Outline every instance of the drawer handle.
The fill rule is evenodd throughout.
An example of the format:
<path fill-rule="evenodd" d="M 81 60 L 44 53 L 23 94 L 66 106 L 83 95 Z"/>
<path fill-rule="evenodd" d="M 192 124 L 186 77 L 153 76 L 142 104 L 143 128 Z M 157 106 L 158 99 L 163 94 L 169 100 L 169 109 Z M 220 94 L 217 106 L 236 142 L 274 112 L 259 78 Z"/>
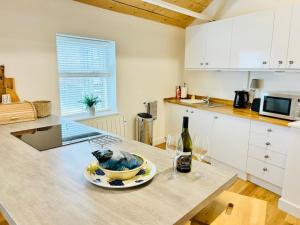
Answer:
<path fill-rule="evenodd" d="M 194 112 L 195 111 L 191 111 L 192 115 Z"/>
<path fill-rule="evenodd" d="M 270 158 L 269 155 L 265 155 L 264 158 L 266 159 Z"/>
<path fill-rule="evenodd" d="M 266 142 L 266 146 L 270 146 L 272 144 L 270 142 Z"/>
<path fill-rule="evenodd" d="M 218 119 L 218 116 L 214 116 L 214 119 Z"/>
<path fill-rule="evenodd" d="M 272 129 L 267 129 L 267 132 L 272 132 Z"/>
<path fill-rule="evenodd" d="M 187 109 L 186 112 L 189 112 Z"/>
<path fill-rule="evenodd" d="M 267 168 L 263 168 L 264 173 L 265 172 L 269 170 Z"/>

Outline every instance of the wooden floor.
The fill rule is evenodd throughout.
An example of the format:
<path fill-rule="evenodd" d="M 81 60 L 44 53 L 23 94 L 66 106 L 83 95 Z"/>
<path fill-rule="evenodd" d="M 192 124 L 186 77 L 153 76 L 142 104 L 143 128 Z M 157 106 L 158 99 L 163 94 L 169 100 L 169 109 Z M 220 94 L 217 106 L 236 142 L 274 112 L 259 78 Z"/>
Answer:
<path fill-rule="evenodd" d="M 8 224 L 5 220 L 3 216 L 2 216 L 0 212 L 0 225 L 8 225 Z"/>
<path fill-rule="evenodd" d="M 229 191 L 243 195 L 264 200 L 268 202 L 267 211 L 267 218 L 266 225 L 300 225 L 300 220 L 298 220 L 290 216 L 286 213 L 280 210 L 277 205 L 278 205 L 278 201 L 280 196 L 274 193 L 254 184 L 250 182 L 239 179 L 227 190 Z M 165 149 L 165 144 L 161 144 L 161 145 L 156 146 L 162 149 Z M 196 225 L 196 222 L 191 224 Z"/>

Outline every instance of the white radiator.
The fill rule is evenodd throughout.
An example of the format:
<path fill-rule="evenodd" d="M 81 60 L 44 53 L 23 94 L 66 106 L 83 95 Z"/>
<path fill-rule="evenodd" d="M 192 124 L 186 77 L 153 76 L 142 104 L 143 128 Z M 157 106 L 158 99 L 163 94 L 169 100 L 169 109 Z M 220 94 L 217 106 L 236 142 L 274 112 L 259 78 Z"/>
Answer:
<path fill-rule="evenodd" d="M 120 115 L 113 115 L 111 116 L 101 117 L 85 120 L 80 121 L 80 123 L 82 123 L 88 126 L 89 126 L 105 131 L 115 134 L 122 137 L 127 137 L 127 121 L 126 121 L 124 116 Z"/>

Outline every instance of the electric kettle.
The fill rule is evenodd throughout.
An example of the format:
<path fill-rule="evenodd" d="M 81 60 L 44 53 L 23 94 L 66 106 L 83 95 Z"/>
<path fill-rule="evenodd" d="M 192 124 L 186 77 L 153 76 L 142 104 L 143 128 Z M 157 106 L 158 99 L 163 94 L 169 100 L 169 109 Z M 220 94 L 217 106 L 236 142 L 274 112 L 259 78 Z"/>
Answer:
<path fill-rule="evenodd" d="M 235 91 L 234 105 L 232 105 L 236 108 L 247 108 L 247 105 L 249 101 L 249 93 L 246 91 Z"/>

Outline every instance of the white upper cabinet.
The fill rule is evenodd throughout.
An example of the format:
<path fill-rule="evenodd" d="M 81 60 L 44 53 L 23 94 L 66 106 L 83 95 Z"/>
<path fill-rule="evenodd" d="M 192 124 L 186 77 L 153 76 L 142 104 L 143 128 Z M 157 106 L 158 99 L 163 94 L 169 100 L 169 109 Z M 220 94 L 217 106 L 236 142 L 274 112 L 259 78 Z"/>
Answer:
<path fill-rule="evenodd" d="M 292 13 L 292 6 L 288 6 L 290 7 L 286 7 L 279 9 L 275 10 L 274 30 L 273 33 L 272 47 L 270 61 L 270 68 L 275 69 L 283 69 L 287 68 L 288 63 L 287 60 L 289 41 L 290 35 L 290 28 Z"/>
<path fill-rule="evenodd" d="M 264 69 L 269 67 L 270 56 L 272 39 L 274 18 L 274 11 L 268 11 L 266 12 L 261 12 L 238 17 L 234 19 L 233 26 L 232 40 L 231 59 L 231 68 L 254 69 Z"/>
<path fill-rule="evenodd" d="M 196 26 L 192 26 L 187 28 L 186 30 L 186 34 L 185 55 L 185 68 L 188 69 L 199 69 L 204 68 L 205 64 L 206 43 L 206 25 L 198 25 Z"/>
<path fill-rule="evenodd" d="M 233 23 L 232 19 L 226 19 L 208 24 L 207 28 L 206 45 L 206 47 L 205 68 L 229 68 L 230 55 L 231 45 L 232 25 Z"/>
<path fill-rule="evenodd" d="M 288 52 L 288 60 L 287 58 L 288 68 L 291 69 L 300 69 L 300 4 L 296 4 L 293 8 L 292 17 L 290 34 L 290 38 Z"/>
<path fill-rule="evenodd" d="M 232 19 L 228 19 L 202 25 L 192 26 L 187 28 L 186 33 L 185 61 L 185 69 L 198 69 L 225 68 L 229 68 L 230 50 L 231 45 L 232 23 Z"/>
<path fill-rule="evenodd" d="M 186 33 L 185 66 L 186 69 L 212 70 L 228 69 L 235 70 L 287 70 L 300 70 L 300 4 L 295 4 L 273 10 L 259 12 L 237 17 L 189 27 L 187 28 Z"/>

